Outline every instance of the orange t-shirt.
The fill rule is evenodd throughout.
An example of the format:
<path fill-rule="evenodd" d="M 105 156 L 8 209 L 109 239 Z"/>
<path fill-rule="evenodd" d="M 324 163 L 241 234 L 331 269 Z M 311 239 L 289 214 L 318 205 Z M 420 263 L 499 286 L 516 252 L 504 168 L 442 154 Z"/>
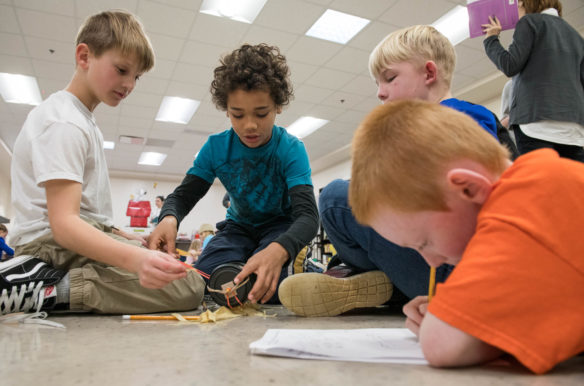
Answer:
<path fill-rule="evenodd" d="M 514 356 L 529 369 L 537 374 L 547 372 L 558 363 L 584 351 L 584 164 L 561 158 L 551 150 L 538 150 L 519 157 L 494 186 L 490 196 L 479 213 L 476 232 L 468 244 L 461 260 L 445 283 L 438 286 L 436 296 L 429 306 L 429 311 L 443 321 Z"/>

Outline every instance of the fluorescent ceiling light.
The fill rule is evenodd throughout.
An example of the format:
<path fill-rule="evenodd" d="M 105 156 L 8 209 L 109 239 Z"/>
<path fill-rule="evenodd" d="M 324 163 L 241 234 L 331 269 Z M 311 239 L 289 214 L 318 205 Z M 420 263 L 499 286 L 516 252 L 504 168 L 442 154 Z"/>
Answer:
<path fill-rule="evenodd" d="M 155 119 L 158 121 L 171 122 L 183 124 L 186 124 L 190 121 L 200 104 L 200 101 L 186 98 L 174 97 L 164 97 L 156 117 Z"/>
<path fill-rule="evenodd" d="M 303 116 L 297 120 L 287 127 L 287 131 L 291 134 L 299 138 L 303 138 L 309 135 L 329 122 L 328 120 L 316 118 L 308 116 Z"/>
<path fill-rule="evenodd" d="M 5 102 L 10 103 L 17 103 L 22 104 L 37 105 L 41 103 L 42 99 L 36 79 L 36 78 L 29 76 L 17 74 L 0 73 L 0 93 Z"/>
<path fill-rule="evenodd" d="M 115 148 L 115 143 L 112 141 L 104 141 L 103 148 L 106 149 L 111 150 Z"/>
<path fill-rule="evenodd" d="M 167 156 L 167 154 L 160 153 L 154 152 L 142 152 L 139 159 L 138 164 L 143 165 L 147 165 L 160 166 L 164 161 Z"/>
<path fill-rule="evenodd" d="M 346 44 L 350 40 L 370 22 L 370 20 L 329 9 L 327 9 L 324 13 L 312 26 L 306 33 L 305 35 L 342 44 Z"/>
<path fill-rule="evenodd" d="M 203 13 L 219 17 L 224 17 L 233 20 L 250 24 L 253 22 L 267 1 L 268 0 L 204 0 L 199 11 Z"/>
<path fill-rule="evenodd" d="M 457 5 L 451 10 L 432 24 L 436 29 L 448 38 L 453 45 L 456 45 L 461 42 L 470 37 L 469 26 L 469 18 L 467 8 L 463 6 Z"/>

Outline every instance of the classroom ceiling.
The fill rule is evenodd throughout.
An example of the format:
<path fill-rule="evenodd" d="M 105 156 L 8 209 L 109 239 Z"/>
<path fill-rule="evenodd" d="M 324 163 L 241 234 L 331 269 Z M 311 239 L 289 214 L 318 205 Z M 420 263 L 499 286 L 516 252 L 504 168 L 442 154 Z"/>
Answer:
<path fill-rule="evenodd" d="M 348 148 L 354 131 L 363 116 L 378 103 L 375 85 L 367 71 L 368 54 L 382 38 L 394 30 L 414 24 L 430 24 L 458 4 L 465 5 L 465 0 L 269 0 L 252 25 L 198 13 L 202 0 L 0 0 L 0 72 L 18 73 L 37 77 L 43 98 L 63 88 L 69 81 L 74 69 L 74 40 L 79 27 L 88 15 L 111 8 L 123 8 L 135 13 L 141 19 L 154 46 L 157 60 L 155 68 L 140 79 L 133 93 L 117 109 L 101 104 L 94 112 L 105 139 L 116 143 L 115 150 L 105 150 L 111 175 L 120 176 L 147 176 L 160 179 L 175 179 L 184 175 L 208 135 L 230 128 L 224 112 L 218 111 L 211 102 L 209 86 L 220 56 L 245 43 L 267 43 L 279 46 L 289 62 L 296 97 L 277 119 L 276 123 L 285 127 L 301 116 L 308 115 L 330 120 L 327 125 L 304 139 L 314 173 L 349 158 Z M 457 64 L 452 87 L 454 95 L 481 104 L 498 96 L 506 80 L 484 55 L 481 38 L 464 41 L 456 46 Z M 325 41 L 303 35 L 327 8 L 370 19 L 371 23 L 345 45 Z M 177 96 L 201 100 L 200 107 L 187 125 L 159 122 L 154 120 L 163 96 Z M 25 119 L 32 106 L 6 103 L 0 97 L 0 137 L 10 150 Z M 582 33 L 584 29 L 584 0 L 562 0 L 565 20 Z M 163 164 L 159 167 L 138 165 L 138 159 L 142 151 L 153 151 L 169 154 Z M 146 144 L 136 145 L 118 143 L 121 135 L 146 137 Z M 511 43 L 511 30 L 502 34 L 503 45 Z"/>

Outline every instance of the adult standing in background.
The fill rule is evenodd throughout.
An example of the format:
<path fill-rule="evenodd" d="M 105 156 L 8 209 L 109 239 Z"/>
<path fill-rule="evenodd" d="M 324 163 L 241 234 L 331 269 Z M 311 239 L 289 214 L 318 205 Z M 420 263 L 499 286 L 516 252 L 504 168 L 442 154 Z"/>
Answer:
<path fill-rule="evenodd" d="M 159 221 L 158 216 L 159 218 L 160 211 L 163 205 L 165 200 L 165 196 L 157 196 L 155 200 L 155 207 L 152 211 L 151 216 L 151 220 L 150 222 L 155 226 L 157 225 Z"/>
<path fill-rule="evenodd" d="M 487 36 L 484 42 L 485 51 L 492 62 L 508 77 L 514 77 L 513 100 L 510 111 L 510 124 L 514 129 L 520 155 L 539 148 L 551 148 L 557 151 L 560 156 L 584 162 L 584 81 L 584 40 L 577 31 L 561 18 L 562 7 L 559 0 L 518 0 L 519 18 L 513 37 L 513 41 L 508 50 L 504 49 L 499 41 L 500 23 L 496 18 L 492 18 L 490 24 L 482 25 Z"/>

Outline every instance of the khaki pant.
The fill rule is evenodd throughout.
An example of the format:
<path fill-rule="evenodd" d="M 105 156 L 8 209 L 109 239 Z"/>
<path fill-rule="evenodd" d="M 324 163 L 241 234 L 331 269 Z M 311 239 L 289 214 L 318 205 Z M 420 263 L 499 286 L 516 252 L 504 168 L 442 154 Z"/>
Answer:
<path fill-rule="evenodd" d="M 186 278 L 174 281 L 161 289 L 148 289 L 141 286 L 137 275 L 116 267 L 99 262 L 77 254 L 58 245 L 51 233 L 24 245 L 16 247 L 15 255 L 32 255 L 42 260 L 55 268 L 68 271 L 70 278 L 70 309 L 88 311 L 98 313 L 122 314 L 163 312 L 172 311 L 186 311 L 195 309 L 201 304 L 205 285 L 204 281 L 196 272 L 189 270 Z M 101 230 L 111 237 L 122 242 L 139 245 L 137 241 L 130 241 L 112 233 L 110 228 L 93 222 L 87 221 L 93 226 Z"/>

